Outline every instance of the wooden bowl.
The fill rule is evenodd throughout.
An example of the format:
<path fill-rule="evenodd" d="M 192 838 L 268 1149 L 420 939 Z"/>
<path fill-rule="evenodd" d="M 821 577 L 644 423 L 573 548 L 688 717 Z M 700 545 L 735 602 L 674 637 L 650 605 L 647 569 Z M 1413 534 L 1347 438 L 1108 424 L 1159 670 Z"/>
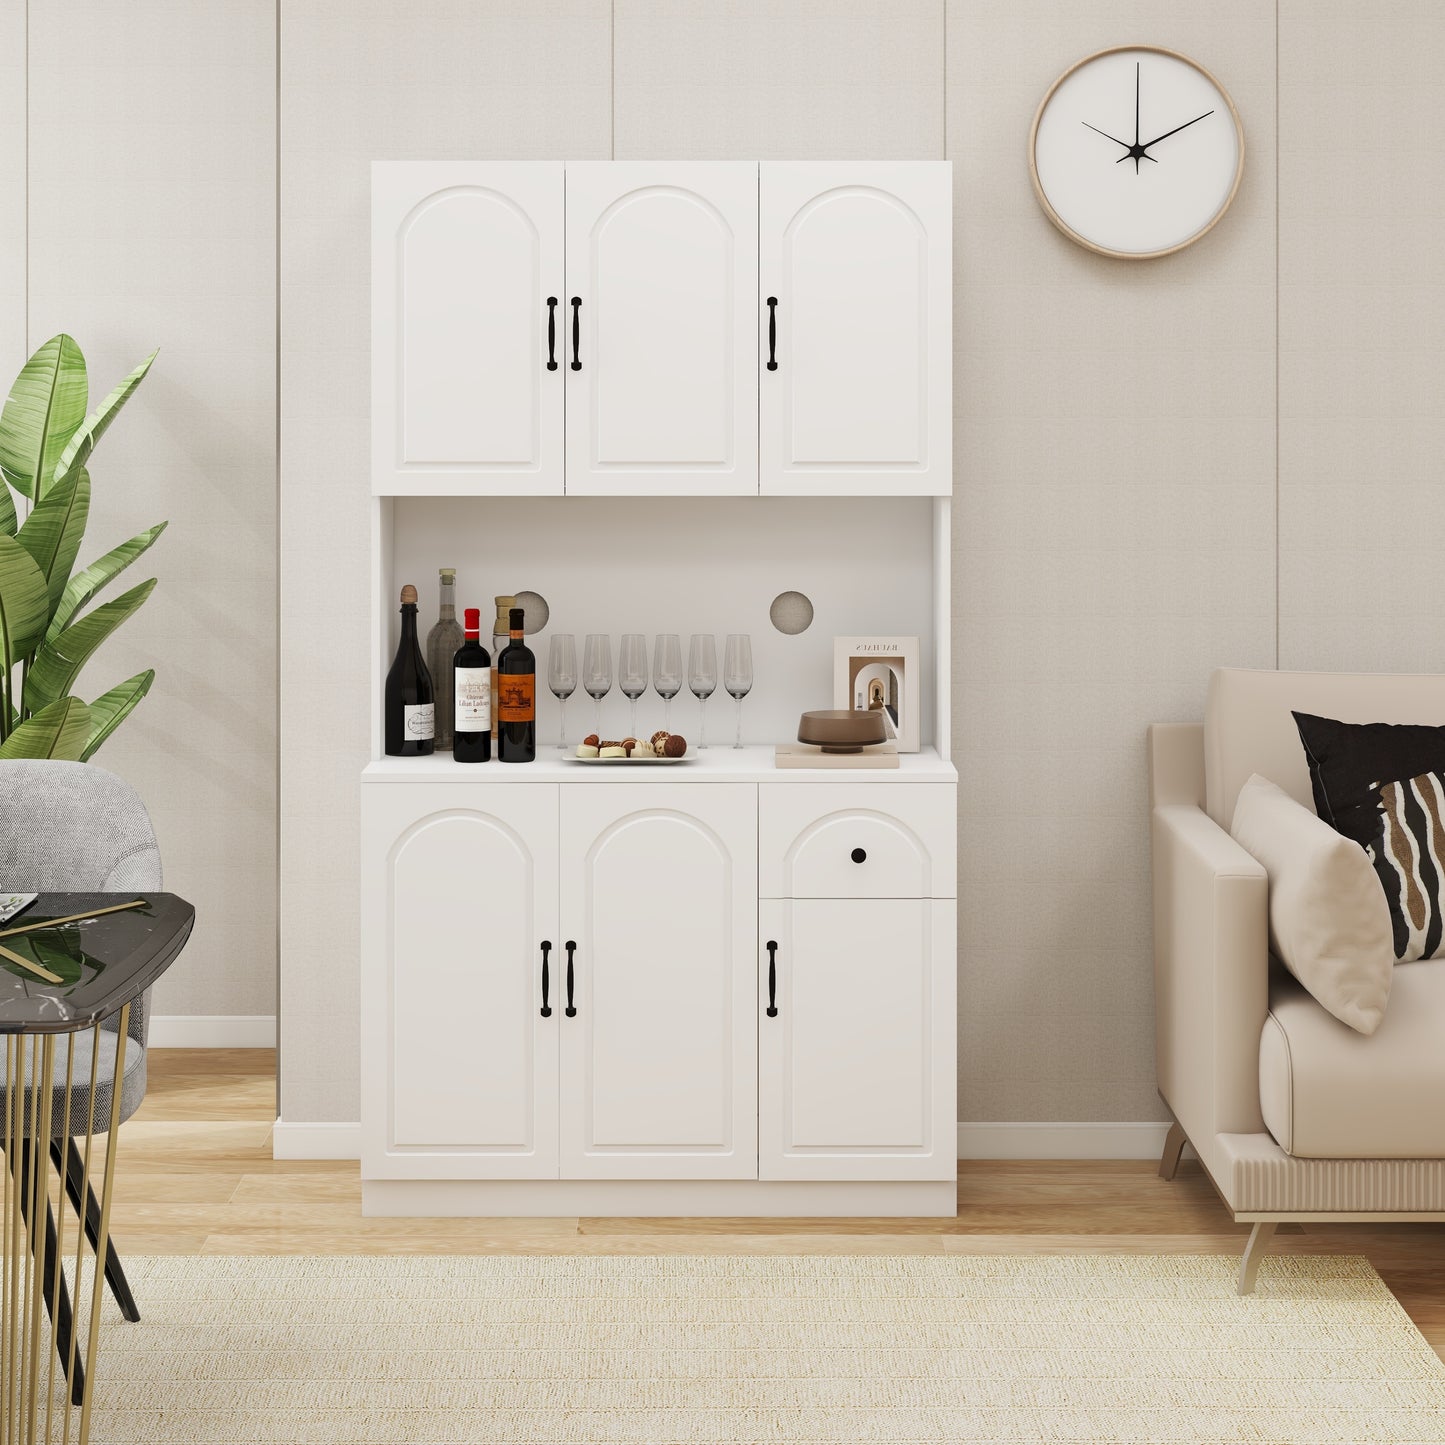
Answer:
<path fill-rule="evenodd" d="M 886 735 L 883 713 L 878 710 L 867 711 L 839 709 L 804 712 L 801 717 L 797 736 L 800 743 L 820 747 L 824 753 L 857 753 L 867 746 L 884 743 Z"/>

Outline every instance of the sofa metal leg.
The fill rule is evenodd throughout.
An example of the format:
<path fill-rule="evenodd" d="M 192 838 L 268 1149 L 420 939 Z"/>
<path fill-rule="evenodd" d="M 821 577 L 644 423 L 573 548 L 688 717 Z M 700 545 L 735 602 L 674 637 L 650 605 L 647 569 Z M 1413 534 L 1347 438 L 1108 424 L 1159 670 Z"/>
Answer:
<path fill-rule="evenodd" d="M 1272 1221 L 1259 1221 L 1254 1224 L 1241 1261 L 1237 1282 L 1237 1293 L 1242 1296 L 1253 1292 L 1260 1263 L 1277 1228 L 1277 1224 Z"/>
<path fill-rule="evenodd" d="M 1177 1121 L 1171 1124 L 1165 1142 L 1158 1170 L 1159 1177 L 1165 1180 L 1172 1180 L 1175 1176 L 1186 1140 L 1185 1132 Z"/>

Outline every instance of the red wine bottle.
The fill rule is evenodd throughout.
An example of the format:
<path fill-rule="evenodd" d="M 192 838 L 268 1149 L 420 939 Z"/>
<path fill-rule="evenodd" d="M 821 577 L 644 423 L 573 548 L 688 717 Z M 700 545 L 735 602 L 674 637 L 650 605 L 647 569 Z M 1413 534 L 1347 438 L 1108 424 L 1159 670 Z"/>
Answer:
<path fill-rule="evenodd" d="M 425 756 L 433 753 L 435 724 L 433 684 L 417 640 L 417 595 L 415 587 L 408 584 L 401 589 L 401 637 L 396 655 L 386 680 L 384 698 L 385 753 L 391 756 Z"/>
<path fill-rule="evenodd" d="M 535 690 L 535 658 L 524 642 L 524 611 L 520 607 L 509 610 L 510 642 L 497 659 L 498 689 L 497 732 L 499 762 L 524 763 L 534 761 L 536 753 Z"/>
<path fill-rule="evenodd" d="M 491 755 L 491 658 L 480 642 L 480 610 L 468 607 L 464 612 L 465 624 L 463 646 L 455 652 L 453 662 L 455 709 L 455 726 L 452 752 L 455 761 L 463 763 L 489 762 Z"/>

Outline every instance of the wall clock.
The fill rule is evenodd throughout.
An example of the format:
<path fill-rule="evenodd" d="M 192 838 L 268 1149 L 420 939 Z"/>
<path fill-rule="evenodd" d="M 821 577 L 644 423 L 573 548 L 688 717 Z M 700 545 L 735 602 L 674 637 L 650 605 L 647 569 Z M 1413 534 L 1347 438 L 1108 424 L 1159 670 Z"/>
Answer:
<path fill-rule="evenodd" d="M 1038 108 L 1030 133 L 1029 160 L 1035 191 L 1048 217 L 1069 238 L 1103 256 L 1147 260 L 1170 254 L 1198 240 L 1216 224 L 1234 198 L 1242 173 L 1244 147 L 1241 121 L 1227 92 L 1207 70 L 1183 55 L 1155 46 L 1128 46 L 1104 50 L 1080 60 L 1054 82 Z"/>

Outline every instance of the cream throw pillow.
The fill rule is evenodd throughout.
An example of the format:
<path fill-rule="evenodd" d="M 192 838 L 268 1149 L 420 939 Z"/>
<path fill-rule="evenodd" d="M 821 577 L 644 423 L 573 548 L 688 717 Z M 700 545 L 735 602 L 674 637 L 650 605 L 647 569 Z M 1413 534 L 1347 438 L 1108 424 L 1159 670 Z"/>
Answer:
<path fill-rule="evenodd" d="M 1382 1021 L 1390 989 L 1394 964 L 1393 926 L 1384 890 L 1366 852 L 1268 780 L 1255 774 L 1242 786 L 1230 831 L 1236 840 L 1263 865 L 1268 875 L 1268 912 L 1271 949 L 1315 999 L 1333 1016 L 1366 1036 L 1372 1034 Z"/>

